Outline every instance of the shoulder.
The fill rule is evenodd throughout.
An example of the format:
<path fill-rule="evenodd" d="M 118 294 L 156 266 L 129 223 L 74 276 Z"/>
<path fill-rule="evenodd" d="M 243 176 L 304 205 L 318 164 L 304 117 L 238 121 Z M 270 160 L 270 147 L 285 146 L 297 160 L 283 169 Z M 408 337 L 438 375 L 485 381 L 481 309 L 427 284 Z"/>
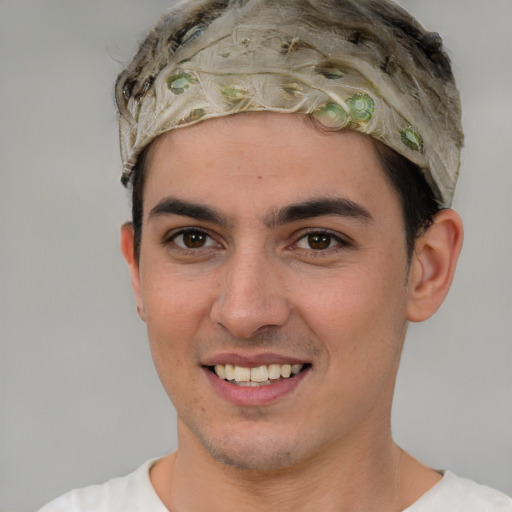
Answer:
<path fill-rule="evenodd" d="M 414 504 L 403 512 L 429 512 L 433 511 L 440 512 L 512 512 L 512 499 L 501 492 L 468 479 L 459 477 L 449 471 L 446 471 L 441 481 L 431 489 Z"/>
<path fill-rule="evenodd" d="M 37 512 L 110 512 L 122 510 L 126 512 L 167 512 L 153 488 L 149 476 L 149 470 L 156 460 L 149 460 L 132 473 L 126 476 L 112 479 L 101 485 L 94 485 L 80 489 L 73 490 L 54 500 L 42 508 Z"/>

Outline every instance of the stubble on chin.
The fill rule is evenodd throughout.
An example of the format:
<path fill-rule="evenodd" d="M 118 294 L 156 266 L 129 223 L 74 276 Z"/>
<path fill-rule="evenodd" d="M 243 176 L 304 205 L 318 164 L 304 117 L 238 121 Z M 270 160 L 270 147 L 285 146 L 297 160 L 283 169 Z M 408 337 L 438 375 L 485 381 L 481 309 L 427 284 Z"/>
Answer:
<path fill-rule="evenodd" d="M 271 439 L 266 442 L 261 440 L 255 445 L 249 442 L 253 446 L 247 446 L 247 443 L 243 443 L 243 446 L 236 446 L 232 439 L 227 435 L 224 439 L 217 442 L 212 442 L 204 438 L 200 440 L 203 447 L 215 461 L 235 469 L 244 471 L 267 472 L 271 472 L 281 470 L 295 465 L 298 461 L 297 453 L 291 451 L 287 448 L 275 446 L 276 441 Z"/>

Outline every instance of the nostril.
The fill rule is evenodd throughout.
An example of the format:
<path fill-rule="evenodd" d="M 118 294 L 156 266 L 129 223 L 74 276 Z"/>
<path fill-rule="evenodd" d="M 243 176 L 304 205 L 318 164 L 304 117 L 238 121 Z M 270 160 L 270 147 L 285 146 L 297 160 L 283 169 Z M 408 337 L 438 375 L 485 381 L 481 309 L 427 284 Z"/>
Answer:
<path fill-rule="evenodd" d="M 268 331 L 269 329 L 283 326 L 288 320 L 290 312 L 287 304 L 261 304 L 243 305 L 231 303 L 226 301 L 226 302 L 215 304 L 211 311 L 211 319 L 217 324 L 228 331 L 231 335 L 241 340 L 253 338 L 257 336 L 263 331 Z"/>

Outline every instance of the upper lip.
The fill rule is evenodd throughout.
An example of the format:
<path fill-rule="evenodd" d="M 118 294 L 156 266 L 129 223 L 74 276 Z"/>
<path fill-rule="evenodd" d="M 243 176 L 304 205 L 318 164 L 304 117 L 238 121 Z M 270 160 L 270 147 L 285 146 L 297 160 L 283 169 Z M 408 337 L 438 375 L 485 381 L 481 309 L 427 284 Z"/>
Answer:
<path fill-rule="evenodd" d="M 292 356 L 268 352 L 255 354 L 243 354 L 234 352 L 232 353 L 221 353 L 205 358 L 202 362 L 202 366 L 214 366 L 218 364 L 224 365 L 229 364 L 242 367 L 247 367 L 251 368 L 265 365 L 276 364 L 308 364 L 306 360 Z"/>

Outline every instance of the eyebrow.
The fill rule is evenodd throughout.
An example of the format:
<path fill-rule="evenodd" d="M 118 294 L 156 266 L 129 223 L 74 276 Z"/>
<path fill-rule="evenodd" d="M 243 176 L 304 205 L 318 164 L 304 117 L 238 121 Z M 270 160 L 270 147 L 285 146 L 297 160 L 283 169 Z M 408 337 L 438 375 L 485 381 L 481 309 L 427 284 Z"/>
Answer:
<path fill-rule="evenodd" d="M 303 202 L 293 204 L 277 210 L 270 215 L 266 220 L 266 224 L 270 227 L 274 227 L 300 220 L 333 215 L 343 217 L 347 217 L 366 222 L 372 222 L 373 218 L 369 211 L 361 205 L 345 198 L 325 198 L 321 197 Z"/>
<path fill-rule="evenodd" d="M 333 215 L 368 222 L 373 221 L 373 217 L 368 210 L 361 205 L 345 198 L 328 198 L 320 197 L 303 202 L 295 203 L 275 210 L 265 220 L 265 224 L 269 227 L 275 227 L 300 220 Z M 149 212 L 148 220 L 156 217 L 169 216 L 183 216 L 224 226 L 228 224 L 226 217 L 214 208 L 198 203 L 191 202 L 172 197 L 165 197 Z"/>
<path fill-rule="evenodd" d="M 182 200 L 172 197 L 167 197 L 162 200 L 149 212 L 148 219 L 149 220 L 156 217 L 169 216 L 184 216 L 192 218 L 196 220 L 208 222 L 221 225 L 226 225 L 228 220 L 219 212 L 211 207 L 196 203 Z"/>

